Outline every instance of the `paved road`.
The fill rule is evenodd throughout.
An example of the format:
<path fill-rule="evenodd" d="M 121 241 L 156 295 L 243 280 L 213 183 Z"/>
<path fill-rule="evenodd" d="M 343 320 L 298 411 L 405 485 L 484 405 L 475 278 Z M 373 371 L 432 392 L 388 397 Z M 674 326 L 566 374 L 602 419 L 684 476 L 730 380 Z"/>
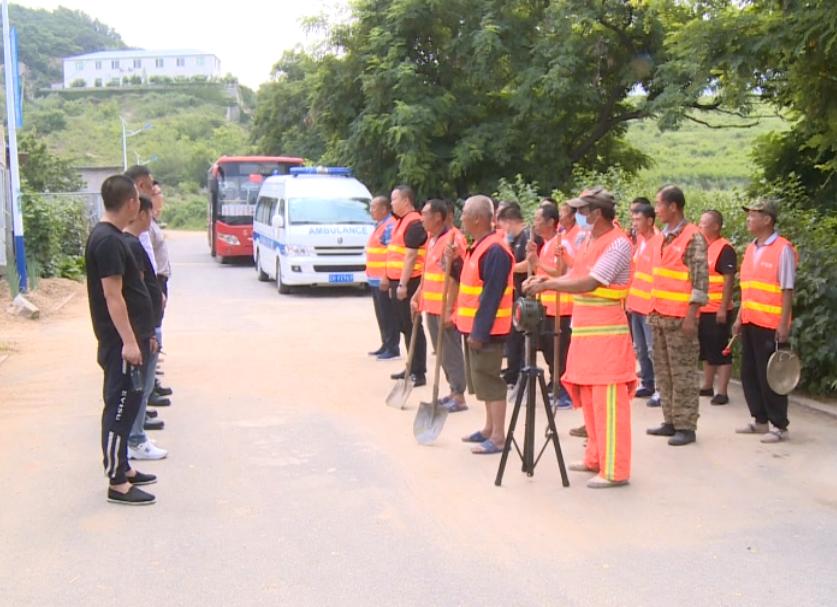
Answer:
<path fill-rule="evenodd" d="M 634 476 L 628 488 L 598 492 L 587 489 L 577 474 L 570 489 L 561 488 L 556 464 L 544 460 L 531 480 L 510 465 L 503 488 L 492 485 L 498 459 L 470 455 L 458 437 L 480 426 L 479 408 L 452 417 L 435 447 L 417 447 L 410 432 L 414 411 L 395 411 L 382 405 L 397 363 L 374 363 L 364 354 L 375 345 L 370 302 L 359 293 L 322 291 L 280 297 L 272 284 L 259 283 L 251 266 L 219 266 L 206 255 L 202 235 L 173 234 L 174 277 L 166 334 L 166 379 L 176 390 L 173 407 L 160 411 L 167 424 L 157 441 L 172 452 L 168 460 L 144 464 L 141 469 L 159 474 L 154 507 L 129 509 L 105 503 L 97 436 L 101 379 L 83 297 L 32 333 L 20 352 L 0 366 L 0 606 L 114 604 L 119 599 L 156 607 L 175 605 L 676 605 L 837 605 L 837 421 L 803 410 L 792 411 L 792 442 L 770 447 L 731 431 L 748 417 L 739 392 L 728 407 L 702 406 L 698 444 L 678 450 L 644 434 L 644 428 L 657 422 L 659 413 L 636 400 L 634 412 Z M 579 459 L 583 444 L 565 433 L 580 421 L 579 412 L 560 412 L 558 423 L 567 460 Z M 415 390 L 413 402 L 429 398 L 429 387 Z"/>

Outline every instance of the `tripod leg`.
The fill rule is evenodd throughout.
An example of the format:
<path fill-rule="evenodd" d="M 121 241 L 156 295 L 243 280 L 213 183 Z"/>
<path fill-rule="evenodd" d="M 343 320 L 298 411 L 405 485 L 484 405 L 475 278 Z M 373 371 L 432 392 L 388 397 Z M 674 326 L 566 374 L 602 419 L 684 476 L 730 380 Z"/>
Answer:
<path fill-rule="evenodd" d="M 539 377 L 542 392 L 544 396 L 544 406 L 549 430 L 552 434 L 550 440 L 553 441 L 562 481 L 562 486 L 569 487 L 569 480 L 559 440 L 558 432 L 547 396 L 547 386 L 542 373 Z"/>
<path fill-rule="evenodd" d="M 502 480 L 507 462 L 520 410 L 524 395 L 526 383 L 526 376 L 522 372 L 518 381 L 515 403 L 508 430 L 495 482 L 495 486 L 501 486 Z"/>
<path fill-rule="evenodd" d="M 530 367 L 526 369 L 527 385 L 527 399 L 525 419 L 522 471 L 531 477 L 534 473 L 535 463 L 535 415 L 537 404 L 537 391 L 539 378 L 543 379 L 543 371 L 535 367 Z"/>

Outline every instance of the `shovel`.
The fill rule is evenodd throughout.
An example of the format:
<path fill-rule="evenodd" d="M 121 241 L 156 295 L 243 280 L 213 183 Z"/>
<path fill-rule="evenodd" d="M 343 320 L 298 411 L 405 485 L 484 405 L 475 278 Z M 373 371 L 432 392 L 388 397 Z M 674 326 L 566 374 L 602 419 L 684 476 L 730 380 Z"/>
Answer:
<path fill-rule="evenodd" d="M 398 409 L 403 409 L 406 405 L 414 383 L 411 373 L 411 368 L 415 347 L 417 332 L 421 329 L 420 324 L 421 314 L 417 313 L 413 315 L 412 331 L 405 368 L 404 378 L 397 380 L 386 399 L 386 405 Z"/>
<path fill-rule="evenodd" d="M 438 400 L 441 362 L 444 355 L 444 334 L 445 330 L 444 317 L 447 307 L 447 297 L 450 280 L 450 264 L 446 262 L 444 272 L 444 284 L 441 305 L 442 315 L 440 316 L 436 344 L 437 344 L 433 384 L 432 389 L 432 399 L 431 403 L 421 402 L 415 418 L 413 427 L 414 435 L 419 444 L 426 445 L 431 443 L 438 437 L 442 430 L 448 414 L 448 410 L 440 405 Z"/>

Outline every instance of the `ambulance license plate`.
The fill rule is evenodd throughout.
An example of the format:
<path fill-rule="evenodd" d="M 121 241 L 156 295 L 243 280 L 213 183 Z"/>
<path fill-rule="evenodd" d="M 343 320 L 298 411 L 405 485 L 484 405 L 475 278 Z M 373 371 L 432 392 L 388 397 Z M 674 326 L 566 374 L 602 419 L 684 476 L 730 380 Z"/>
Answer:
<path fill-rule="evenodd" d="M 329 274 L 329 283 L 335 284 L 339 284 L 354 283 L 354 273 L 339 273 L 337 274 Z"/>

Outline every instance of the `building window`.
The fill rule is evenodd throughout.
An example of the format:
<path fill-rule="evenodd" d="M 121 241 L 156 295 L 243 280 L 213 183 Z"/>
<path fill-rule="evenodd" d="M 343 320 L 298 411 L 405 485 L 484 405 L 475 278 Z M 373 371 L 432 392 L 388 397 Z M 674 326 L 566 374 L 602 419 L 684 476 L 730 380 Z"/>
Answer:
<path fill-rule="evenodd" d="M 119 60 L 113 60 L 112 59 L 111 64 L 112 69 L 119 69 L 120 65 Z"/>
<path fill-rule="evenodd" d="M 85 62 L 80 61 L 76 62 L 75 67 L 76 71 L 83 71 L 84 67 L 84 63 Z"/>
<path fill-rule="evenodd" d="M 159 59 L 155 59 L 155 66 L 156 68 L 160 68 L 164 67 L 164 59 L 162 58 L 157 58 Z"/>
<path fill-rule="evenodd" d="M 100 61 L 95 61 L 95 69 L 97 70 L 101 70 L 102 68 L 102 62 Z"/>
<path fill-rule="evenodd" d="M 140 69 L 142 64 L 141 60 L 139 59 L 134 59 L 133 62 L 133 68 L 138 69 Z"/>
<path fill-rule="evenodd" d="M 180 57 L 176 59 L 176 66 L 179 67 L 184 67 L 185 65 L 185 58 L 181 57 Z"/>
<path fill-rule="evenodd" d="M 204 64 L 204 57 L 200 56 L 199 55 L 196 59 L 196 64 L 199 66 L 203 66 Z"/>

